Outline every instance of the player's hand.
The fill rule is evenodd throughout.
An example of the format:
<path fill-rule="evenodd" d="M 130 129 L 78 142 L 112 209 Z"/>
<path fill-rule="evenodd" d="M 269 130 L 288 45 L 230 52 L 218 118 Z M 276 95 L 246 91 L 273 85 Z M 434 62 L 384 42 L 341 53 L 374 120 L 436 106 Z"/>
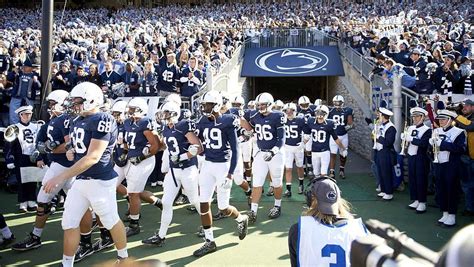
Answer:
<path fill-rule="evenodd" d="M 271 151 L 267 151 L 269 152 L 262 152 L 264 153 L 263 157 L 264 161 L 271 161 L 271 160 L 275 154 Z"/>
<path fill-rule="evenodd" d="M 51 152 L 61 144 L 57 141 L 55 141 L 51 142 L 48 138 L 44 144 L 46 148 L 46 152 L 49 153 Z"/>
<path fill-rule="evenodd" d="M 148 146 L 145 146 L 142 151 L 143 156 L 147 157 L 148 156 L 150 155 L 150 151 Z"/>
<path fill-rule="evenodd" d="M 170 158 L 171 162 L 173 162 L 175 164 L 179 163 L 179 155 L 171 155 Z"/>
<path fill-rule="evenodd" d="M 125 162 L 127 159 L 127 153 L 123 153 L 118 157 L 118 161 L 123 162 Z"/>
<path fill-rule="evenodd" d="M 7 163 L 7 168 L 10 169 L 14 169 L 15 168 L 15 164 L 13 163 L 9 163 L 8 165 Z"/>
<path fill-rule="evenodd" d="M 48 194 L 54 191 L 63 181 L 63 179 L 57 176 L 51 179 L 44 184 L 43 185 L 43 190 Z"/>
<path fill-rule="evenodd" d="M 231 176 L 233 176 L 229 174 L 228 176 L 227 176 L 225 180 L 220 186 L 222 189 L 227 190 L 231 188 L 232 184 L 232 178 L 229 178 L 229 175 Z"/>
<path fill-rule="evenodd" d="M 310 139 L 311 138 L 310 135 L 306 134 L 304 134 L 303 137 L 303 142 L 306 144 Z"/>
<path fill-rule="evenodd" d="M 199 150 L 199 145 L 190 145 L 188 148 L 188 152 L 193 156 L 197 155 L 197 154 Z"/>
<path fill-rule="evenodd" d="M 37 163 L 36 163 L 38 168 L 44 168 L 45 164 L 44 161 L 40 160 L 41 161 L 37 161 Z"/>
<path fill-rule="evenodd" d="M 348 149 L 346 148 L 344 149 L 340 152 L 340 155 L 345 158 L 348 156 Z"/>
<path fill-rule="evenodd" d="M 40 152 L 38 150 L 36 150 L 29 156 L 31 164 L 32 163 L 36 163 L 37 161 L 38 156 L 39 158 Z"/>
<path fill-rule="evenodd" d="M 67 150 L 66 153 L 66 157 L 69 161 L 73 161 L 74 159 L 75 151 L 76 150 L 72 148 L 72 149 Z"/>

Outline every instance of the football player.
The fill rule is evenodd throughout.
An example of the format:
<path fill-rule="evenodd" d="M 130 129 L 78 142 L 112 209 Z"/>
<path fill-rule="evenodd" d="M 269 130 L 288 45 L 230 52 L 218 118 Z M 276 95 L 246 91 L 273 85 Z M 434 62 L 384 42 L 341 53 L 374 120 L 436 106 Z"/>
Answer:
<path fill-rule="evenodd" d="M 310 99 L 306 96 L 301 96 L 298 100 L 298 111 L 297 116 L 300 117 L 304 117 L 306 121 L 311 117 L 313 116 L 315 111 L 315 107 L 311 105 Z M 309 177 L 313 175 L 313 168 L 312 163 L 311 154 L 307 155 L 306 153 L 305 158 L 305 165 L 306 173 Z"/>
<path fill-rule="evenodd" d="M 195 132 L 195 124 L 188 119 L 178 121 L 180 114 L 180 108 L 175 102 L 166 102 L 159 110 L 156 115 L 164 127 L 162 134 L 163 134 L 169 153 L 170 161 L 171 166 L 165 177 L 163 188 L 163 211 L 161 217 L 160 229 L 156 234 L 142 241 L 142 243 L 160 246 L 164 244 L 167 231 L 172 219 L 173 213 L 173 203 L 182 185 L 191 204 L 195 206 L 196 209 L 199 213 L 198 184 L 197 175 L 198 177 L 197 160 L 196 155 L 202 153 L 203 149 L 200 141 Z"/>
<path fill-rule="evenodd" d="M 347 132 L 354 127 L 353 122 L 353 110 L 348 107 L 344 107 L 344 98 L 340 95 L 336 95 L 333 99 L 333 106 L 329 113 L 329 119 L 332 120 L 335 126 L 335 130 L 338 137 L 346 148 L 348 148 L 349 139 Z M 330 149 L 331 153 L 330 160 L 330 171 L 329 176 L 333 178 L 335 177 L 335 172 L 336 156 L 338 152 L 338 146 L 332 138 L 330 140 Z M 343 157 L 340 153 L 340 158 L 339 177 L 345 180 L 345 166 L 347 157 Z"/>
<path fill-rule="evenodd" d="M 248 141 L 244 141 L 241 146 L 242 150 L 242 155 L 245 171 L 245 179 L 250 183 L 252 175 L 252 166 L 251 162 L 253 157 L 253 153 L 255 153 L 256 149 L 256 137 L 254 134 Z M 250 100 L 247 105 L 247 109 L 244 109 L 244 120 L 249 121 L 252 116 L 257 112 L 255 109 L 255 102 L 254 100 Z M 242 98 L 242 102 L 243 104 L 243 100 Z"/>
<path fill-rule="evenodd" d="M 51 163 L 42 181 L 43 184 L 53 177 L 57 174 L 72 166 L 73 162 L 67 160 L 65 147 L 67 142 L 69 142 L 69 118 L 64 112 L 63 102 L 70 93 L 63 90 L 54 90 L 45 98 L 48 103 L 48 111 L 51 117 L 46 129 L 47 138 L 46 142 L 37 142 L 37 148 L 40 153 L 47 155 Z M 41 236 L 52 207 L 51 201 L 62 188 L 66 191 L 70 189 L 74 180 L 74 177 L 58 185 L 51 193 L 47 193 L 43 190 L 39 190 L 37 197 L 38 206 L 33 230 L 24 240 L 13 245 L 11 249 L 19 251 L 25 251 L 37 248 L 41 246 Z"/>
<path fill-rule="evenodd" d="M 310 117 L 307 122 L 306 133 L 311 135 L 310 141 L 306 143 L 306 150 L 311 152 L 312 163 L 315 176 L 326 176 L 329 167 L 330 155 L 329 138 L 333 137 L 341 150 L 341 155 L 346 156 L 347 154 L 347 148 L 342 143 L 335 132 L 333 122 L 328 120 L 327 119 L 329 112 L 328 106 L 321 105 L 316 108 L 315 117 Z"/>
<path fill-rule="evenodd" d="M 268 173 L 271 175 L 275 201 L 274 205 L 270 210 L 268 216 L 272 219 L 279 217 L 281 212 L 282 183 L 284 167 L 284 154 L 282 149 L 285 139 L 285 132 L 284 125 L 286 122 L 286 116 L 282 112 L 272 110 L 272 106 L 274 100 L 272 95 L 268 93 L 262 93 L 256 97 L 256 103 L 258 107 L 258 112 L 253 115 L 249 121 L 255 131 L 257 138 L 257 146 L 259 151 L 255 154 L 254 163 L 252 167 L 253 177 L 253 183 L 251 211 L 249 217 L 250 222 L 255 223 L 257 218 L 257 212 L 260 199 L 262 192 L 262 188 Z"/>
<path fill-rule="evenodd" d="M 304 145 L 309 139 L 308 135 L 303 136 L 303 132 L 305 129 L 306 123 L 304 117 L 296 117 L 296 112 L 297 108 L 295 103 L 287 103 L 283 110 L 286 113 L 287 121 L 285 125 L 285 165 L 286 187 L 285 196 L 290 197 L 292 196 L 291 186 L 292 184 L 292 172 L 293 164 L 295 163 L 297 170 L 299 183 L 298 190 L 298 194 L 303 194 L 304 186 L 304 170 L 303 166 L 304 156 Z"/>
<path fill-rule="evenodd" d="M 148 178 L 154 169 L 155 163 L 154 156 L 163 145 L 153 131 L 153 125 L 151 119 L 146 117 L 148 109 L 148 105 L 145 99 L 141 98 L 132 98 L 127 105 L 129 118 L 124 121 L 125 139 L 126 147 L 128 148 L 127 152 L 128 166 L 124 166 L 125 170 L 124 176 L 127 180 L 127 191 L 130 201 L 130 223 L 127 229 L 127 236 L 139 234 L 140 230 L 139 222 L 141 202 L 140 195 L 144 190 Z"/>
<path fill-rule="evenodd" d="M 273 106 L 273 110 L 280 111 L 283 109 L 284 105 L 284 103 L 280 100 L 276 100 Z"/>
<path fill-rule="evenodd" d="M 57 175 L 44 184 L 43 189 L 46 193 L 51 193 L 63 182 L 75 176 L 77 177 L 66 199 L 62 223 L 64 231 L 64 240 L 62 266 L 73 266 L 74 257 L 79 244 L 80 238 L 79 224 L 84 214 L 91 206 L 100 218 L 104 226 L 111 232 L 117 251 L 119 260 L 128 257 L 126 242 L 125 228 L 118 215 L 116 197 L 116 173 L 113 169 L 112 154 L 113 148 L 117 138 L 117 128 L 115 120 L 111 115 L 98 111 L 104 103 L 104 97 L 100 88 L 96 85 L 89 82 L 84 82 L 74 87 L 71 92 L 74 103 L 74 108 L 79 116 L 74 119 L 70 126 L 70 135 L 72 143 L 72 148 L 67 150 L 66 157 L 75 161 L 73 165 Z"/>
<path fill-rule="evenodd" d="M 239 119 L 229 114 L 220 114 L 222 102 L 222 96 L 216 91 L 209 91 L 202 96 L 201 107 L 203 116 L 197 122 L 198 135 L 203 142 L 205 159 L 203 163 L 198 177 L 199 187 L 199 195 L 201 215 L 201 220 L 205 236 L 205 241 L 204 245 L 193 253 L 194 256 L 199 257 L 216 251 L 217 247 L 214 241 L 212 225 L 212 219 L 210 207 L 210 202 L 215 188 L 217 185 L 217 204 L 219 209 L 225 216 L 234 218 L 237 222 L 237 227 L 240 241 L 246 237 L 248 230 L 248 216 L 242 214 L 234 207 L 229 204 L 232 181 L 239 156 L 240 157 L 236 131 L 239 126 Z"/>

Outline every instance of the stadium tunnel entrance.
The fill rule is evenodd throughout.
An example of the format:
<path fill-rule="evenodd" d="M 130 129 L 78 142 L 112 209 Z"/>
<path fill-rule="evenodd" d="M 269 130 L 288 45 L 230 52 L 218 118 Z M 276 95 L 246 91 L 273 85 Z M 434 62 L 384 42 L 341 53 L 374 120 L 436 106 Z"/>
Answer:
<path fill-rule="evenodd" d="M 300 96 L 305 95 L 309 97 L 313 101 L 317 99 L 327 100 L 329 94 L 331 80 L 330 77 L 324 77 L 248 77 L 248 84 L 250 88 L 250 96 L 253 100 L 259 93 L 267 92 L 273 95 L 276 101 L 278 98 L 284 102 L 296 102 Z"/>
<path fill-rule="evenodd" d="M 334 76 L 344 76 L 344 70 L 337 47 L 333 46 L 316 46 L 312 47 L 288 47 L 272 48 L 250 47 L 245 49 L 244 59 L 241 72 L 241 77 L 247 77 L 248 81 L 249 96 L 254 97 L 263 92 L 269 92 L 274 96 L 275 100 L 279 99 L 285 102 L 292 101 L 296 101 L 301 95 L 306 95 L 313 101 L 317 98 L 328 101 L 328 96 L 332 93 L 328 90 L 331 86 Z"/>

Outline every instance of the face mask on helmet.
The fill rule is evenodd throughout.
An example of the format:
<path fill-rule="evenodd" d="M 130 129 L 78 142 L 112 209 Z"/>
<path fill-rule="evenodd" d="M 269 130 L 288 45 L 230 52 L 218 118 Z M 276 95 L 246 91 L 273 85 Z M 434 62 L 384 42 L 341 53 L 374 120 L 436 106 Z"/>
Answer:
<path fill-rule="evenodd" d="M 333 101 L 333 105 L 338 108 L 341 107 L 342 107 L 343 103 L 342 101 Z"/>
<path fill-rule="evenodd" d="M 243 105 L 242 103 L 233 102 L 232 105 L 233 108 L 237 108 L 241 109 Z"/>
<path fill-rule="evenodd" d="M 295 114 L 295 110 L 291 108 L 287 108 L 286 110 L 285 108 L 285 112 L 288 118 L 293 118 Z"/>
<path fill-rule="evenodd" d="M 302 110 L 307 110 L 308 109 L 310 104 L 308 103 L 302 103 L 299 105 Z"/>
<path fill-rule="evenodd" d="M 207 103 L 201 103 L 201 111 L 203 114 L 204 115 L 209 117 L 211 116 L 213 112 L 219 112 L 215 110 L 219 107 L 218 106 L 216 103 L 205 102 Z"/>
<path fill-rule="evenodd" d="M 258 110 L 261 113 L 265 113 L 269 112 L 271 108 L 271 104 L 269 103 L 259 103 L 257 104 Z"/>
<path fill-rule="evenodd" d="M 143 111 L 140 107 L 136 107 L 130 106 L 128 108 L 128 115 L 131 117 L 136 118 L 140 118 L 144 117 L 144 109 Z"/>
<path fill-rule="evenodd" d="M 178 121 L 178 117 L 176 113 L 176 112 L 168 110 L 161 110 L 156 113 L 156 119 L 161 122 L 161 124 L 175 123 Z"/>
<path fill-rule="evenodd" d="M 124 121 L 124 117 L 123 112 L 116 111 L 112 111 L 112 115 L 118 123 L 120 123 Z"/>
<path fill-rule="evenodd" d="M 316 117 L 322 119 L 326 119 L 327 115 L 327 113 L 322 110 L 317 110 L 315 113 Z"/>
<path fill-rule="evenodd" d="M 53 100 L 49 100 L 48 103 L 48 110 L 47 108 L 48 113 L 52 116 L 55 116 L 63 112 L 64 110 L 64 108 L 59 104 L 55 101 Z"/>
<path fill-rule="evenodd" d="M 69 97 L 65 99 L 62 105 L 64 109 L 67 114 L 72 115 L 75 113 L 74 108 L 73 102 L 72 98 Z"/>

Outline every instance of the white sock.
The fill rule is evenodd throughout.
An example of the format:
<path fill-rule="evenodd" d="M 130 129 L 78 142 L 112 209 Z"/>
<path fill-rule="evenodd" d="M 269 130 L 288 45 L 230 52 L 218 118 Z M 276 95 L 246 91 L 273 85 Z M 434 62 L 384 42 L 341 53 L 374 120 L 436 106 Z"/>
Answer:
<path fill-rule="evenodd" d="M 251 181 L 251 177 L 246 177 L 246 181 L 248 182 Z"/>
<path fill-rule="evenodd" d="M 275 206 L 281 206 L 281 204 L 282 200 L 280 199 L 275 199 Z"/>
<path fill-rule="evenodd" d="M 240 223 L 241 222 L 243 221 L 244 217 L 240 212 L 238 216 L 235 220 Z"/>
<path fill-rule="evenodd" d="M 291 185 L 292 183 L 291 182 L 287 182 L 286 185 Z"/>
<path fill-rule="evenodd" d="M 69 256 L 63 255 L 62 264 L 63 267 L 72 267 L 74 262 L 74 256 Z"/>
<path fill-rule="evenodd" d="M 252 212 L 257 213 L 258 209 L 258 203 L 251 203 L 251 211 L 254 211 Z"/>
<path fill-rule="evenodd" d="M 214 241 L 214 239 L 212 227 L 208 229 L 204 229 L 205 236 L 206 240 L 213 241 Z"/>
<path fill-rule="evenodd" d="M 40 237 L 41 237 L 43 230 L 44 229 L 40 228 L 34 227 L 32 232 L 35 236 Z"/>
<path fill-rule="evenodd" d="M 135 215 L 130 215 L 130 219 L 135 220 L 139 220 L 140 216 L 139 214 Z"/>
<path fill-rule="evenodd" d="M 300 177 L 297 179 L 301 180 L 304 180 L 304 177 Z"/>
<path fill-rule="evenodd" d="M 8 226 L 5 226 L 7 227 L 1 229 L 1 233 L 3 237 L 3 238 L 8 239 L 12 236 L 12 233 Z"/>
<path fill-rule="evenodd" d="M 251 191 L 251 187 L 247 187 L 249 188 L 245 191 L 247 192 Z"/>
<path fill-rule="evenodd" d="M 117 249 L 117 253 L 118 257 L 123 258 L 128 258 L 128 252 L 126 246 L 125 248 L 118 250 L 120 249 Z"/>

